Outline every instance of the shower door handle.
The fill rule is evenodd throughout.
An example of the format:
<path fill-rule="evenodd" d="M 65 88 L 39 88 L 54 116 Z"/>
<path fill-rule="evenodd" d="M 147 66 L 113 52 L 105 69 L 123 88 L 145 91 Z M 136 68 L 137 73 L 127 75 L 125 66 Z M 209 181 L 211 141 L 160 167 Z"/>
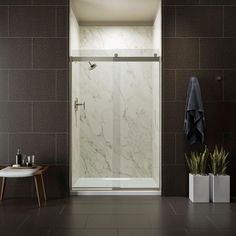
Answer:
<path fill-rule="evenodd" d="M 78 98 L 76 98 L 74 102 L 74 107 L 75 111 L 78 111 L 78 107 L 81 106 L 83 106 L 84 111 L 85 110 L 85 106 L 86 108 L 85 103 L 86 102 L 80 103 L 79 102 Z"/>

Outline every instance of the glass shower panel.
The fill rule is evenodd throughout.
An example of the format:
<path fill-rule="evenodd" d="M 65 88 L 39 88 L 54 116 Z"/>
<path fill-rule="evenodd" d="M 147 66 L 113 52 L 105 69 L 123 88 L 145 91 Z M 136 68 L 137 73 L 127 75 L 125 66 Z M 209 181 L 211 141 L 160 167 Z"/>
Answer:
<path fill-rule="evenodd" d="M 88 62 L 80 62 L 80 98 L 82 102 L 85 102 L 85 109 L 81 112 L 80 119 L 80 177 L 87 178 L 107 178 L 113 176 L 112 160 L 113 150 L 113 90 L 113 63 L 109 62 L 96 62 L 96 67 L 92 70 L 90 70 L 90 66 Z"/>
<path fill-rule="evenodd" d="M 115 86 L 115 92 L 119 101 L 115 107 L 116 112 L 118 116 L 117 123 L 115 126 L 118 134 L 119 140 L 117 147 L 119 154 L 119 163 L 118 167 L 120 182 L 120 188 L 157 188 L 158 184 L 154 179 L 153 158 L 157 158 L 157 153 L 154 153 L 155 145 L 153 142 L 155 125 L 154 118 L 155 118 L 154 99 L 156 99 L 154 85 L 154 80 L 159 78 L 153 78 L 154 72 L 159 63 L 155 62 L 144 62 L 141 57 L 139 62 L 133 62 L 129 61 L 125 62 L 117 62 L 116 67 L 116 74 L 117 86 Z"/>
<path fill-rule="evenodd" d="M 85 107 L 79 107 L 79 138 L 78 147 L 79 153 L 77 165 L 79 176 L 77 181 L 75 181 L 72 187 L 76 188 L 115 189 L 149 188 L 159 188 L 159 182 L 158 143 L 157 127 L 158 111 L 156 107 L 158 98 L 156 85 L 159 79 L 158 74 L 159 62 L 143 61 L 141 57 L 139 61 L 124 61 L 120 62 L 116 61 L 79 61 L 79 103 L 85 102 Z M 91 67 L 95 62 L 96 66 Z"/>

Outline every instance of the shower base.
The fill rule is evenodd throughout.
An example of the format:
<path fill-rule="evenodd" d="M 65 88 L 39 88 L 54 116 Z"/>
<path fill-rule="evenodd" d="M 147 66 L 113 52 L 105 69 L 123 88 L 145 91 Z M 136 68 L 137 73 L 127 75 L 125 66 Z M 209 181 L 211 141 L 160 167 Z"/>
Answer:
<path fill-rule="evenodd" d="M 156 182 L 153 178 L 79 178 L 75 184 L 74 183 L 73 188 L 109 188 L 128 189 L 155 189 L 159 188 L 158 184 Z"/>

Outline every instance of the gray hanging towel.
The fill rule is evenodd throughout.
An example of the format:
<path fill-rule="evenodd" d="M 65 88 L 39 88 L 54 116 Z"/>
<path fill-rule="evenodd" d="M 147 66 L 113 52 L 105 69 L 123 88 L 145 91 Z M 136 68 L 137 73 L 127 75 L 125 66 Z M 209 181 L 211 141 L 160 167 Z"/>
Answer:
<path fill-rule="evenodd" d="M 190 144 L 193 144 L 197 142 L 203 143 L 204 141 L 204 134 L 205 122 L 204 111 L 202 102 L 201 91 L 199 83 L 197 78 L 195 77 L 191 77 L 188 86 L 186 102 L 185 115 L 184 125 L 185 133 L 187 136 L 188 141 L 189 140 Z"/>

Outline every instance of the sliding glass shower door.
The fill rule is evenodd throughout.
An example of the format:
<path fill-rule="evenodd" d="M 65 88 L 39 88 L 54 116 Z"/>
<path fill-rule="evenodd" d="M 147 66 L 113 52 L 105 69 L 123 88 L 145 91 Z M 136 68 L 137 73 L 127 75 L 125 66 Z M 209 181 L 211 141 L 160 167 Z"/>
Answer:
<path fill-rule="evenodd" d="M 77 140 L 72 142 L 72 149 L 77 148 L 77 156 L 72 158 L 72 188 L 101 189 L 155 189 L 159 188 L 159 131 L 159 63 L 157 58 L 153 57 L 120 57 L 116 55 L 113 57 L 107 57 L 102 59 L 101 57 L 78 58 L 72 64 L 72 76 L 76 76 L 77 93 L 72 94 L 72 99 L 78 98 L 77 107 L 75 102 L 72 112 L 72 115 L 77 122 Z"/>

